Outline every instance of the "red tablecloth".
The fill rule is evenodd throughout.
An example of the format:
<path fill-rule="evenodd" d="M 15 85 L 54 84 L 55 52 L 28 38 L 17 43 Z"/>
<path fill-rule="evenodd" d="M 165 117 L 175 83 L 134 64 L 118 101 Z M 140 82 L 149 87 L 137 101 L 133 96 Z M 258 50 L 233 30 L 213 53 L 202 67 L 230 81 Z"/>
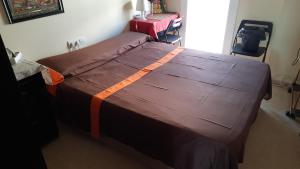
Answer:
<path fill-rule="evenodd" d="M 137 32 L 139 32 L 147 34 L 151 36 L 155 39 L 158 39 L 157 33 L 162 31 L 166 30 L 171 20 L 178 18 L 179 15 L 174 13 L 175 14 L 154 14 L 153 16 L 149 16 L 147 20 L 138 19 L 134 19 L 130 21 L 130 31 Z"/>

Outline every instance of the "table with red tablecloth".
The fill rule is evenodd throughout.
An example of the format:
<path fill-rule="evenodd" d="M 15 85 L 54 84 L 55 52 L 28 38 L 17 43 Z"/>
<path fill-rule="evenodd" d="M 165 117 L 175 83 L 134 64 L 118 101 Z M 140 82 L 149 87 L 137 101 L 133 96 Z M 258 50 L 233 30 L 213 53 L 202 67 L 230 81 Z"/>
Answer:
<path fill-rule="evenodd" d="M 147 18 L 147 20 L 139 19 L 134 19 L 130 21 L 130 31 L 137 32 L 139 32 L 147 34 L 151 36 L 155 39 L 158 39 L 158 37 L 157 33 L 162 31 L 166 30 L 171 20 L 178 18 L 180 16 L 176 13 L 168 13 L 166 14 L 157 14 L 149 15 Z"/>

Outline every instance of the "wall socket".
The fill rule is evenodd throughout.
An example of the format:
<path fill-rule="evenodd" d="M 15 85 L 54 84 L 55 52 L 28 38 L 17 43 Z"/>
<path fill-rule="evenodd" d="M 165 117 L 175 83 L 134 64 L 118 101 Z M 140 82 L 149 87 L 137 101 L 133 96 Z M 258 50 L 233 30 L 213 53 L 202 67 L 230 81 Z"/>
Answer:
<path fill-rule="evenodd" d="M 78 50 L 79 49 L 85 46 L 86 42 L 86 38 L 84 37 L 78 37 L 72 40 L 68 40 L 67 43 L 67 47 L 69 50 L 70 51 Z"/>

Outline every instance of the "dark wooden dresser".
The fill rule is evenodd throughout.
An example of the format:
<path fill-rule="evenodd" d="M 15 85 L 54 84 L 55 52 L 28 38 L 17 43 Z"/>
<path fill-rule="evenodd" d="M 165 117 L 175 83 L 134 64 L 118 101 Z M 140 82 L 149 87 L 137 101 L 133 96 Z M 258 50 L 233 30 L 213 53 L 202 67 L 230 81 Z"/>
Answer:
<path fill-rule="evenodd" d="M 22 107 L 26 116 L 31 123 L 33 131 L 35 138 L 40 145 L 44 145 L 48 143 L 57 137 L 58 137 L 58 129 L 56 120 L 55 115 L 53 103 L 50 95 L 47 91 L 41 72 L 39 71 L 39 67 L 32 62 L 32 63 L 24 61 L 24 63 L 18 63 L 18 69 L 13 66 L 18 80 L 18 86 L 20 90 L 21 96 L 21 101 Z M 18 73 L 22 73 L 22 76 L 19 76 Z M 19 64 L 27 64 L 22 66 Z"/>

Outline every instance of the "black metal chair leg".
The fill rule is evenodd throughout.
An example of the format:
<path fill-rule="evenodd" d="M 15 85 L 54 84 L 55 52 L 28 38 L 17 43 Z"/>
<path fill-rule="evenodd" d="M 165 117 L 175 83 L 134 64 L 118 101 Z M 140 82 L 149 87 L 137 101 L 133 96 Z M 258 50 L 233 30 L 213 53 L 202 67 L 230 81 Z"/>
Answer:
<path fill-rule="evenodd" d="M 289 111 L 286 114 L 287 116 L 294 120 L 298 117 L 300 117 L 300 110 L 298 109 L 297 108 L 298 102 L 299 104 L 300 97 L 300 93 L 295 93 L 297 92 L 294 88 L 294 86 L 292 86 L 291 91 L 291 103 Z"/>
<path fill-rule="evenodd" d="M 266 50 L 265 53 L 263 57 L 262 62 L 265 63 L 266 57 Z"/>
<path fill-rule="evenodd" d="M 289 110 L 286 114 L 286 115 L 292 119 L 295 119 L 294 113 L 293 110 L 294 112 L 293 106 L 294 108 L 294 90 L 292 86 L 291 91 L 291 104 Z"/>

